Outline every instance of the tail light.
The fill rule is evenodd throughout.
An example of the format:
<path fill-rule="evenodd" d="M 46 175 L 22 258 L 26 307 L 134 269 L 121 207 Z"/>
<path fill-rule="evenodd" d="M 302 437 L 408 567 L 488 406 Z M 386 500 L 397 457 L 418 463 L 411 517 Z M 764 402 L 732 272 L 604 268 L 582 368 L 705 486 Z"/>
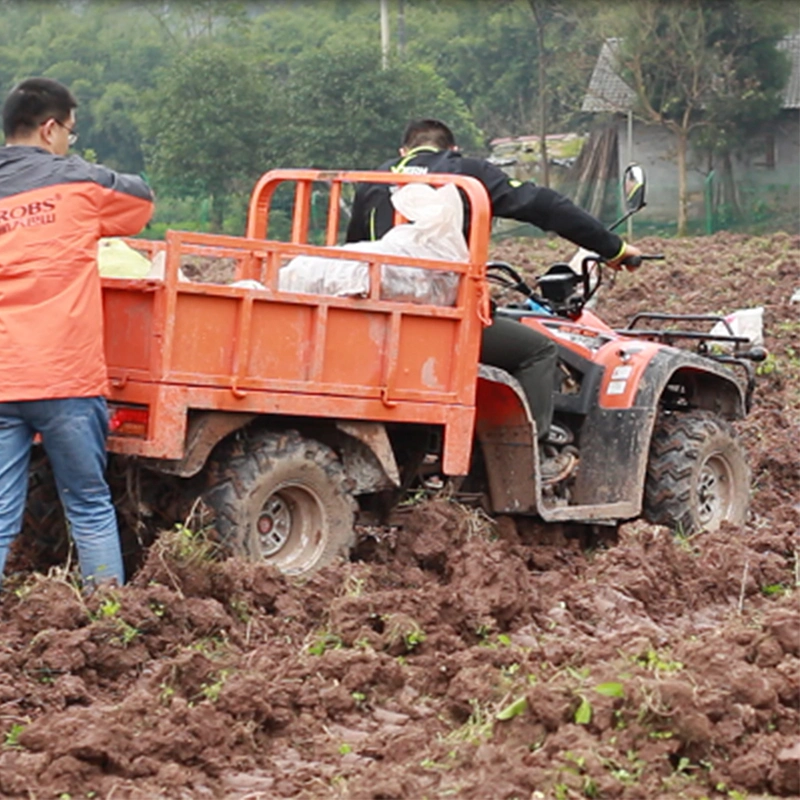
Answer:
<path fill-rule="evenodd" d="M 149 408 L 145 406 L 121 405 L 109 403 L 109 432 L 115 436 L 143 438 L 147 437 L 149 414 Z"/>

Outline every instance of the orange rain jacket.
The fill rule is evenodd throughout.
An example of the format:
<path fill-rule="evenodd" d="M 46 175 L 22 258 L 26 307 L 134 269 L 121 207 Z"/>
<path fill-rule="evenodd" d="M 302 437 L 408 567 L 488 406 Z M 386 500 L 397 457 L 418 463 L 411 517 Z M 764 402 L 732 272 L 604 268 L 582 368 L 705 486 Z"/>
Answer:
<path fill-rule="evenodd" d="M 14 145 L 0 148 L 0 402 L 98 396 L 107 393 L 107 373 L 104 354 L 101 286 L 97 263 L 97 247 L 100 237 L 138 234 L 151 217 L 154 197 L 144 180 L 137 176 L 118 173 L 75 157 L 56 156 L 39 147 Z"/>

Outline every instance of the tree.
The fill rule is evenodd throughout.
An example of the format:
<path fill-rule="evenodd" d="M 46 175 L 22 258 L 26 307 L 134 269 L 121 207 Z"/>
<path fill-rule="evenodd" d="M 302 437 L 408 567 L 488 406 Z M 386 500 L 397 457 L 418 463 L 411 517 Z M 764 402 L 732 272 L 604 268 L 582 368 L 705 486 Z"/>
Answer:
<path fill-rule="evenodd" d="M 3 25 L 0 29 L 0 83 L 8 89 L 19 80 L 36 75 L 51 77 L 68 85 L 78 100 L 77 118 L 80 138 L 76 148 L 78 152 L 92 150 L 99 160 L 116 169 L 135 172 L 142 170 L 143 158 L 137 113 L 143 91 L 150 87 L 156 71 L 167 59 L 170 52 L 153 21 L 136 8 L 121 8 L 109 3 L 76 4 L 72 3 L 10 2 L 2 4 Z"/>
<path fill-rule="evenodd" d="M 333 42 L 324 50 L 301 56 L 291 62 L 286 73 L 276 69 L 272 78 L 279 98 L 273 106 L 275 123 L 270 130 L 270 150 L 283 165 L 326 168 L 351 169 L 373 168 L 396 152 L 404 125 L 414 116 L 437 116 L 450 122 L 464 148 L 479 147 L 480 136 L 465 106 L 430 67 L 411 64 L 392 64 L 382 71 L 380 48 L 367 45 L 337 44 Z"/>
<path fill-rule="evenodd" d="M 757 3 L 758 9 L 748 6 L 744 11 L 757 13 L 742 13 L 740 8 L 728 19 L 730 38 L 734 43 L 750 41 L 751 45 L 737 53 L 723 57 L 720 74 L 704 110 L 708 124 L 699 129 L 695 146 L 708 154 L 709 166 L 720 170 L 722 191 L 718 199 L 730 209 L 735 217 L 741 216 L 742 210 L 733 168 L 733 157 L 735 153 L 748 150 L 753 142 L 761 142 L 760 134 L 765 123 L 775 118 L 781 109 L 783 90 L 791 68 L 788 57 L 776 47 L 785 33 L 784 12 L 773 3 Z M 726 51 L 731 45 L 726 41 L 722 46 Z"/>
<path fill-rule="evenodd" d="M 747 98 L 753 92 L 765 100 L 774 87 L 770 85 L 765 95 L 763 76 L 750 76 L 745 80 L 741 71 L 753 53 L 767 46 L 774 50 L 776 30 L 773 21 L 767 22 L 763 14 L 765 3 L 730 0 L 708 3 L 703 0 L 637 0 L 615 10 L 614 25 L 621 42 L 617 50 L 618 70 L 636 94 L 636 113 L 645 120 L 664 126 L 675 135 L 678 172 L 678 235 L 685 235 L 687 219 L 687 160 L 690 138 L 699 128 L 729 127 L 736 115 L 727 110 L 743 102 L 755 107 Z M 766 117 L 778 110 L 769 101 L 760 108 Z"/>
<path fill-rule="evenodd" d="M 468 107 L 478 127 L 490 137 L 519 135 L 541 130 L 543 118 L 548 132 L 570 129 L 580 118 L 581 100 L 601 43 L 589 22 L 596 14 L 596 4 L 587 0 L 577 3 L 566 0 L 533 0 L 542 25 L 537 24 L 530 0 L 496 0 L 492 2 L 471 2 L 463 0 L 440 0 L 435 4 L 408 4 L 406 14 L 406 57 L 431 65 Z"/>
<path fill-rule="evenodd" d="M 147 97 L 146 127 L 148 138 L 145 147 L 155 184 L 179 195 L 194 194 L 211 198 L 211 228 L 222 230 L 227 198 L 244 183 L 248 186 L 268 167 L 265 143 L 273 119 L 270 113 L 269 80 L 248 50 L 201 39 L 178 57 L 161 75 L 157 87 Z"/>

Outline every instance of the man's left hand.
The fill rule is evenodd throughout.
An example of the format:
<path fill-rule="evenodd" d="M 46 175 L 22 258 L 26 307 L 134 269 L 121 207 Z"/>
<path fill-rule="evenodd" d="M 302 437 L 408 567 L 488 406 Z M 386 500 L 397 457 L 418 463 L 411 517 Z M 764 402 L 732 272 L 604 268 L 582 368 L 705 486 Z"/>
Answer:
<path fill-rule="evenodd" d="M 621 253 L 616 259 L 607 262 L 608 266 L 619 272 L 623 267 L 630 272 L 634 271 L 640 267 L 642 262 L 642 251 L 638 248 L 630 244 L 626 243 Z"/>

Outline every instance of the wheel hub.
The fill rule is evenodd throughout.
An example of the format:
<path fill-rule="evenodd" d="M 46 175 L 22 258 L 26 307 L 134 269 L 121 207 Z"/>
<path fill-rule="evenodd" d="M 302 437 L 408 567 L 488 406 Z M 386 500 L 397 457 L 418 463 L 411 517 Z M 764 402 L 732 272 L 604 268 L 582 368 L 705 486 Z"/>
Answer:
<path fill-rule="evenodd" d="M 278 493 L 269 497 L 262 508 L 257 520 L 257 528 L 261 552 L 263 557 L 269 557 L 280 551 L 285 544 L 292 529 L 292 512 L 284 500 Z"/>
<path fill-rule="evenodd" d="M 706 527 L 725 518 L 726 514 L 731 502 L 732 484 L 724 460 L 714 456 L 707 460 L 700 473 L 698 483 L 698 514 L 701 524 Z"/>

